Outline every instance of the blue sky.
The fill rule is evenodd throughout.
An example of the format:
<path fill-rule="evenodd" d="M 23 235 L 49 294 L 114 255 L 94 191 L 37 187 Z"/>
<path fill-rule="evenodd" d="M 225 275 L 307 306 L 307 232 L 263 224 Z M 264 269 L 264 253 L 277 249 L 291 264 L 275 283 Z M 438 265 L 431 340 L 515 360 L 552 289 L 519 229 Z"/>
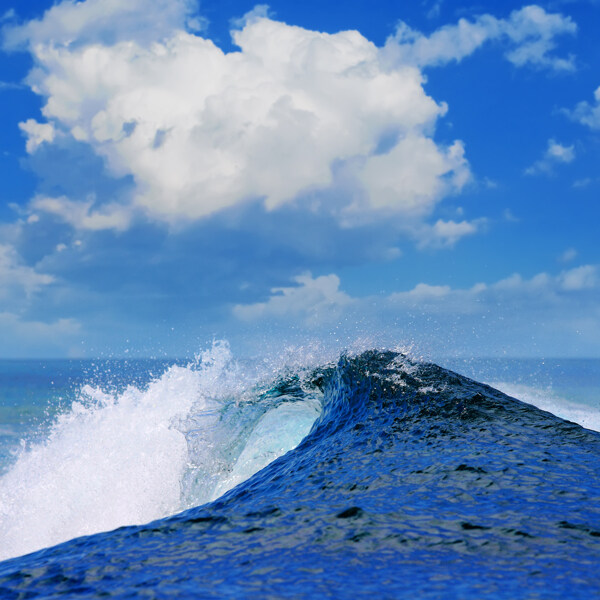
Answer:
<path fill-rule="evenodd" d="M 7 3 L 1 11 L 0 98 L 0 356 L 191 356 L 215 338 L 225 338 L 241 355 L 298 344 L 350 345 L 361 343 L 409 346 L 430 356 L 600 356 L 600 245 L 598 241 L 600 132 L 600 4 L 591 0 L 538 2 L 348 1 L 341 7 L 333 3 L 272 1 L 268 6 L 240 1 L 147 0 Z"/>

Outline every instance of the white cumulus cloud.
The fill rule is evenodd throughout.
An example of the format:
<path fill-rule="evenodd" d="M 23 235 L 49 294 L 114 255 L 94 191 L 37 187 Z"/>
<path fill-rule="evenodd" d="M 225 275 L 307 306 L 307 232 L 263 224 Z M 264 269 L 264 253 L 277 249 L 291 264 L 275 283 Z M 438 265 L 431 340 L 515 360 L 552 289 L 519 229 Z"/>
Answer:
<path fill-rule="evenodd" d="M 40 145 L 46 142 L 50 143 L 54 140 L 56 132 L 52 123 L 40 123 L 33 119 L 28 119 L 28 120 L 19 124 L 19 129 L 27 136 L 26 147 L 26 151 L 30 154 L 34 153 Z"/>
<path fill-rule="evenodd" d="M 233 309 L 234 315 L 243 320 L 252 320 L 264 318 L 275 318 L 299 316 L 309 323 L 315 324 L 337 318 L 342 309 L 352 303 L 351 297 L 339 289 L 340 283 L 339 277 L 334 274 L 326 275 L 313 278 L 310 273 L 294 277 L 294 286 L 272 289 L 270 298 L 265 302 L 246 305 L 236 305 Z"/>
<path fill-rule="evenodd" d="M 83 1 L 63 0 L 47 10 L 41 19 L 35 19 L 21 26 L 6 29 L 4 33 L 4 46 L 10 49 L 26 46 L 34 47 L 39 44 L 45 45 L 50 41 L 56 45 L 67 46 L 100 43 L 113 43 L 119 41 L 134 41 L 145 44 L 166 38 L 187 25 L 197 25 L 194 15 L 197 8 L 197 0 L 155 0 L 150 4 L 145 0 L 87 0 Z"/>
<path fill-rule="evenodd" d="M 346 211 L 323 206 L 349 223 L 353 214 L 379 218 L 394 215 L 425 220 L 445 195 L 459 191 L 470 177 L 461 141 L 445 146 L 436 143 L 432 136 L 436 122 L 447 110 L 423 91 L 424 78 L 416 66 L 400 64 L 391 69 L 382 51 L 356 31 L 327 34 L 292 26 L 268 18 L 264 10 L 253 11 L 232 34 L 239 51 L 224 53 L 209 40 L 189 32 L 190 3 L 136 0 L 125 4 L 110 0 L 88 0 L 76 3 L 64 1 L 47 11 L 43 18 L 7 32 L 8 44 L 27 45 L 36 63 L 27 80 L 32 89 L 46 100 L 42 111 L 47 123 L 22 124 L 31 152 L 57 134 L 88 144 L 106 163 L 114 177 L 132 176 L 136 184 L 132 203 L 152 217 L 169 222 L 203 218 L 225 208 L 260 199 L 271 211 L 305 194 L 335 186 L 334 169 L 345 163 L 356 165 L 353 193 L 348 196 Z M 383 154 L 379 149 L 383 138 L 397 140 Z"/>
<path fill-rule="evenodd" d="M 585 265 L 563 272 L 559 279 L 562 289 L 571 291 L 575 290 L 592 289 L 598 287 L 600 283 L 598 268 L 596 265 Z"/>
<path fill-rule="evenodd" d="M 482 229 L 486 223 L 486 219 L 481 218 L 471 221 L 464 220 L 462 221 L 446 220 L 439 219 L 432 225 L 425 224 L 418 228 L 416 235 L 418 239 L 418 244 L 420 248 L 429 247 L 453 247 L 462 237 L 473 235 Z"/>
<path fill-rule="evenodd" d="M 369 202 L 375 209 L 392 211 L 399 210 L 406 216 L 421 216 L 428 215 L 436 204 L 443 196 L 460 190 L 469 179 L 470 173 L 464 154 L 464 148 L 461 142 L 456 142 L 447 149 L 441 149 L 434 141 L 419 134 L 412 133 L 400 140 L 390 152 L 369 158 L 359 173 L 359 177 L 367 191 Z"/>

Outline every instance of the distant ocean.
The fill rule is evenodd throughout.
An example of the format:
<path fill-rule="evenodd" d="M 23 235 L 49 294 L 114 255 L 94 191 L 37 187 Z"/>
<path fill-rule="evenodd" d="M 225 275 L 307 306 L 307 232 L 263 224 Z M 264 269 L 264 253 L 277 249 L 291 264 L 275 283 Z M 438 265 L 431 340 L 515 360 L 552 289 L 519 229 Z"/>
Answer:
<path fill-rule="evenodd" d="M 600 388 L 600 359 L 480 359 L 421 362 L 400 352 L 372 350 L 334 357 L 299 351 L 278 360 L 235 360 L 224 342 L 192 360 L 0 360 L 0 598 L 185 598 L 309 598 L 587 598 L 600 596 Z"/>

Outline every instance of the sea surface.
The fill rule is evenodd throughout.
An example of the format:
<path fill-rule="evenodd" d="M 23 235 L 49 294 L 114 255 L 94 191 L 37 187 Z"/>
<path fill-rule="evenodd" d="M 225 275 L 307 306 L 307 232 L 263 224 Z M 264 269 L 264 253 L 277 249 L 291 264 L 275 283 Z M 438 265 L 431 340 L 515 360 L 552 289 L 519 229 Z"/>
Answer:
<path fill-rule="evenodd" d="M 275 359 L 235 360 L 226 343 L 219 342 L 192 360 L 0 360 L 0 598 L 359 598 L 600 598 L 600 359 L 442 359 L 436 364 L 411 357 L 402 351 L 370 350 L 337 356 L 302 349 Z"/>

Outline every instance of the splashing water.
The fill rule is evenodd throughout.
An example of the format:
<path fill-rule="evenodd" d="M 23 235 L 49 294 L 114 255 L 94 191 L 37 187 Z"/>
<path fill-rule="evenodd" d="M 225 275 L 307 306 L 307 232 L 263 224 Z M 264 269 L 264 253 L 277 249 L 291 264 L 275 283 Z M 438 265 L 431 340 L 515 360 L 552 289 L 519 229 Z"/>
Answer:
<path fill-rule="evenodd" d="M 47 439 L 22 450 L 16 461 L 0 481 L 0 559 L 16 556 L 80 536 L 113 529 L 125 525 L 146 523 L 214 499 L 299 443 L 320 413 L 319 399 L 313 397 L 282 406 L 271 406 L 267 398 L 260 399 L 260 382 L 257 373 L 246 372 L 233 360 L 227 343 L 217 343 L 187 367 L 173 366 L 143 389 L 131 386 L 120 394 L 111 394 L 85 384 L 71 408 L 55 419 Z"/>

